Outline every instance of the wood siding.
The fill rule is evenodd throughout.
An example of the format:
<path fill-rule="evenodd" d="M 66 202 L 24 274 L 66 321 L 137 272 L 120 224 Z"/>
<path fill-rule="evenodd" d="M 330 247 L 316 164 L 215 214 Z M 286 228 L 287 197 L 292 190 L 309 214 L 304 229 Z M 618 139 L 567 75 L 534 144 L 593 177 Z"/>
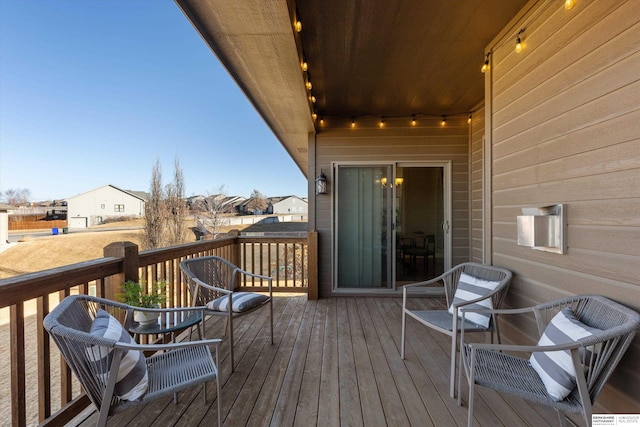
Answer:
<path fill-rule="evenodd" d="M 506 303 L 513 307 L 527 306 L 569 294 L 595 293 L 605 295 L 640 311 L 640 80 L 640 1 L 591 1 L 583 0 L 570 10 L 565 10 L 562 2 L 538 1 L 519 22 L 512 23 L 513 30 L 487 48 L 492 51 L 490 72 L 485 75 L 491 99 L 487 101 L 487 141 L 491 142 L 492 198 L 492 218 L 490 226 L 493 263 L 510 269 L 516 274 Z M 516 218 L 524 208 L 556 204 L 567 203 L 568 219 L 567 236 L 568 252 L 564 255 L 536 251 L 516 244 Z M 636 367 L 640 354 L 640 339 L 636 339 L 597 402 L 611 412 L 640 412 L 640 373 Z M 500 328 L 512 339 L 522 339 L 522 334 L 533 336 L 532 324 L 518 324 Z M 514 53 L 516 33 L 523 27 L 524 50 L 519 54 Z"/>
<path fill-rule="evenodd" d="M 485 115 L 485 110 L 484 105 L 475 110 L 473 114 L 469 134 L 470 143 L 469 144 L 469 168 L 470 224 L 470 261 L 483 263 L 485 261 L 484 252 L 484 199 L 483 195 L 484 155 Z"/>
<path fill-rule="evenodd" d="M 468 148 L 469 128 L 466 115 L 458 117 L 447 118 L 446 126 L 441 126 L 439 118 L 430 118 L 420 119 L 417 126 L 411 126 L 408 119 L 385 119 L 385 129 L 376 128 L 376 121 L 359 122 L 355 129 L 350 128 L 350 121 L 339 124 L 335 127 L 320 129 L 316 137 L 316 171 L 322 169 L 328 177 L 328 195 L 316 196 L 316 226 L 319 233 L 319 288 L 321 296 L 326 297 L 332 295 L 331 258 L 332 196 L 334 191 L 331 173 L 333 162 L 352 162 L 374 161 L 395 162 L 452 161 L 452 266 L 469 260 L 469 185 Z"/>

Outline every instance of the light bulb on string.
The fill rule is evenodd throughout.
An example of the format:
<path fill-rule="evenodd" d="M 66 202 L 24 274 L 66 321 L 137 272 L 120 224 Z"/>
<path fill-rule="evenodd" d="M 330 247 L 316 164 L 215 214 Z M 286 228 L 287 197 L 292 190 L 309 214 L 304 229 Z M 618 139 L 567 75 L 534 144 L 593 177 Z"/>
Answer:
<path fill-rule="evenodd" d="M 441 123 L 440 121 L 441 126 L 445 126 L 446 122 L 446 118 L 447 117 L 443 116 L 442 117 Z"/>
<path fill-rule="evenodd" d="M 489 59 L 490 53 L 487 53 L 486 56 L 485 60 L 481 68 L 481 72 L 484 73 L 488 70 L 489 66 Z"/>
<path fill-rule="evenodd" d="M 518 33 L 516 40 L 516 43 L 515 52 L 519 54 L 520 53 L 521 53 L 523 48 L 522 43 L 522 41 L 520 36 L 524 31 L 524 29 L 521 29 Z"/>

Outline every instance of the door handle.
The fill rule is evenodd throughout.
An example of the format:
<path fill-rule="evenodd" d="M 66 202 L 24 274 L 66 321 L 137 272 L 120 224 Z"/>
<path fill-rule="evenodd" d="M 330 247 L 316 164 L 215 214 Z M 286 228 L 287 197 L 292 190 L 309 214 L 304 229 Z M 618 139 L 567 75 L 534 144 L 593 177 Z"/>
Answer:
<path fill-rule="evenodd" d="M 445 234 L 448 234 L 449 230 L 449 221 L 447 220 L 443 222 L 442 227 L 443 230 Z"/>

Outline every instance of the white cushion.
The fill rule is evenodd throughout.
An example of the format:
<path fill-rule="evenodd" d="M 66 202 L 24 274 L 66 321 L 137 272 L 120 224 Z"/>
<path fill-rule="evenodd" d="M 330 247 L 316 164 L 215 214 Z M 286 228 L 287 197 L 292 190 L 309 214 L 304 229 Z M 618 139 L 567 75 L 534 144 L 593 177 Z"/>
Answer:
<path fill-rule="evenodd" d="M 535 352 L 530 356 L 530 363 L 542 380 L 549 395 L 556 401 L 560 401 L 569 395 L 576 386 L 576 373 L 571 358 L 570 350 Z M 579 339 L 588 337 L 601 330 L 583 324 L 576 317 L 568 306 L 556 314 L 547 327 L 538 342 L 539 346 L 559 345 L 573 342 Z"/>
<path fill-rule="evenodd" d="M 449 308 L 449 313 L 453 314 L 453 305 L 477 299 L 487 295 L 495 290 L 499 286 L 500 282 L 483 280 L 462 272 L 454 296 L 452 304 Z M 485 313 L 465 313 L 465 319 L 485 328 L 489 326 L 490 315 Z M 493 308 L 491 298 L 486 299 L 463 307 L 465 309 Z M 462 317 L 459 309 L 458 311 L 458 317 Z"/>
<path fill-rule="evenodd" d="M 265 302 L 270 298 L 266 295 L 249 292 L 234 292 L 232 296 L 232 311 L 240 313 L 249 310 Z M 209 310 L 216 311 L 228 311 L 228 303 L 229 297 L 226 295 L 209 302 L 206 306 Z"/>
<path fill-rule="evenodd" d="M 124 350 L 118 371 L 114 394 L 124 400 L 136 400 L 144 395 L 148 387 L 148 374 L 146 366 L 146 359 L 143 352 L 135 350 Z M 97 336 L 125 343 L 132 343 L 133 341 L 130 335 L 114 317 L 104 310 L 100 309 L 97 314 L 91 326 L 90 333 Z M 87 349 L 87 354 L 94 367 L 106 382 L 108 373 L 107 363 L 112 358 L 113 348 L 94 345 Z"/>

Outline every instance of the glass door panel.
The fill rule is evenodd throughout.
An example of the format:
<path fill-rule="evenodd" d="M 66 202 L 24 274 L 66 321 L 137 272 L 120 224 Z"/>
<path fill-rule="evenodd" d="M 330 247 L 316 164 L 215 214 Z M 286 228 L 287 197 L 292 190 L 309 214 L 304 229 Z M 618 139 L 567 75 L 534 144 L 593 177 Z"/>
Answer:
<path fill-rule="evenodd" d="M 336 188 L 335 197 L 334 238 L 335 246 L 335 283 L 337 289 L 387 289 L 393 287 L 392 256 L 392 201 L 391 193 L 392 187 L 389 183 L 393 181 L 393 165 L 367 165 L 363 166 L 337 165 L 335 175 Z"/>

